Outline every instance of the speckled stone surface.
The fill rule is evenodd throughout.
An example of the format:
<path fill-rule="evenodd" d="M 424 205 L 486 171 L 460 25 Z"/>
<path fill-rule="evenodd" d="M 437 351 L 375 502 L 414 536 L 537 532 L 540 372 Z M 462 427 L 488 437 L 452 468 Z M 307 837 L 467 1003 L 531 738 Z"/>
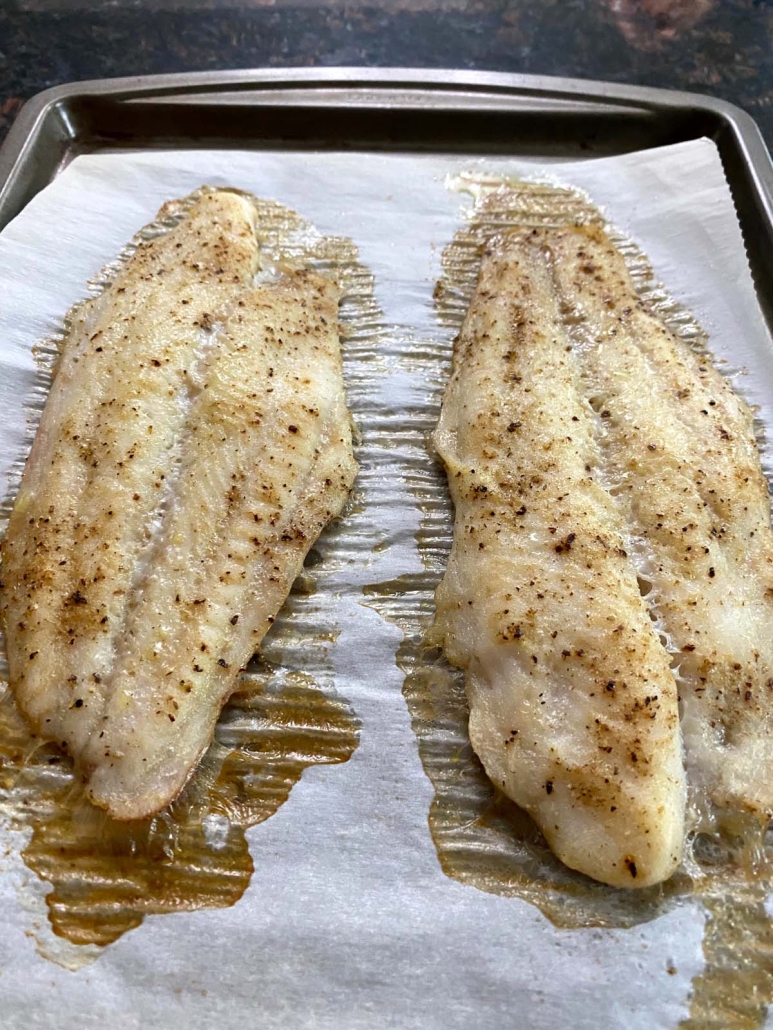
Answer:
<path fill-rule="evenodd" d="M 773 142 L 773 0 L 384 0 L 363 4 L 320 0 L 137 0 L 0 0 L 0 138 L 4 135 L 25 99 L 48 86 L 79 79 L 205 69 L 302 65 L 395 65 L 497 70 L 582 77 L 708 92 L 739 104 L 756 118 L 770 146 Z"/>

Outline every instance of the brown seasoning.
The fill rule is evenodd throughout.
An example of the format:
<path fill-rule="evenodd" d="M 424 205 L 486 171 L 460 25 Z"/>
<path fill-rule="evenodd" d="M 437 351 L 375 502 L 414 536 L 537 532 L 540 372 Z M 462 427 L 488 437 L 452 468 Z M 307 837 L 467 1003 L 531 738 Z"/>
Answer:
<path fill-rule="evenodd" d="M 182 796 L 156 819 L 119 824 L 83 799 L 68 757 L 32 738 L 8 691 L 0 697 L 0 809 L 12 830 L 32 831 L 22 856 L 26 865 L 53 887 L 45 899 L 53 932 L 75 944 L 105 946 L 141 923 L 146 915 L 232 906 L 248 887 L 253 867 L 245 831 L 275 814 L 309 765 L 345 763 L 359 744 L 359 721 L 348 702 L 335 693 L 328 651 L 340 632 L 330 614 L 331 598 L 324 578 L 349 560 L 352 533 L 359 534 L 365 552 L 373 549 L 370 522 L 355 489 L 344 534 L 341 521 L 330 524 L 309 556 L 292 592 L 218 723 L 214 742 Z M 256 199 L 261 254 L 280 271 L 310 266 L 339 280 L 343 292 L 339 313 L 347 387 L 364 396 L 374 381 L 373 362 L 379 344 L 381 313 L 373 297 L 373 275 L 359 263 L 356 246 L 348 239 L 324 236 L 290 209 L 274 202 Z M 63 334 L 36 347 L 39 371 L 30 415 L 40 416 Z M 186 200 L 168 205 L 167 219 L 140 232 L 115 265 L 105 268 L 92 287 L 102 289 L 139 241 L 172 225 L 185 209 Z M 26 455 L 18 463 L 2 513 L 7 521 Z M 52 955 L 70 969 L 82 964 Z"/>
<path fill-rule="evenodd" d="M 698 897 L 708 913 L 704 938 L 705 968 L 693 981 L 689 1018 L 680 1025 L 691 1030 L 762 1030 L 773 995 L 773 932 L 763 902 L 772 885 L 773 840 L 761 841 L 752 823 L 739 828 L 738 838 L 721 855 L 710 837 L 697 840 L 688 864 L 663 885 L 636 891 L 614 890 L 566 868 L 553 855 L 532 819 L 493 787 L 471 747 L 467 730 L 468 710 L 463 674 L 449 665 L 441 653 L 423 643 L 434 612 L 434 591 L 444 572 L 451 543 L 452 511 L 443 469 L 430 452 L 426 442 L 437 421 L 443 391 L 450 370 L 452 342 L 417 345 L 403 361 L 430 389 L 426 417 L 414 423 L 414 439 L 404 475 L 422 513 L 417 542 L 424 572 L 366 588 L 367 603 L 404 631 L 396 662 L 405 675 L 403 690 L 425 771 L 436 790 L 427 821 L 442 869 L 448 876 L 486 892 L 531 902 L 559 928 L 629 927 L 658 917 L 674 905 Z M 604 225 L 604 219 L 582 194 L 545 184 L 516 182 L 471 174 L 456 182 L 477 198 L 471 219 L 442 253 L 442 276 L 435 289 L 436 312 L 441 326 L 458 333 L 475 287 L 484 244 L 496 233 L 513 226 Z M 624 255 L 641 297 L 673 331 L 699 349 L 706 340 L 701 328 L 655 282 L 647 260 L 629 241 L 614 239 Z"/>

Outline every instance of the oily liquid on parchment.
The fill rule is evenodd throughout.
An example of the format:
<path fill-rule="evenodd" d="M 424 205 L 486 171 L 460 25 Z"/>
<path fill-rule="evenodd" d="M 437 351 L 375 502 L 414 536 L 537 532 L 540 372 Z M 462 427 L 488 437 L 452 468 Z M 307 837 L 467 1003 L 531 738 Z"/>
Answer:
<path fill-rule="evenodd" d="M 360 723 L 348 702 L 337 695 L 331 681 L 328 649 L 339 633 L 329 620 L 308 572 L 303 572 L 260 653 L 240 679 L 239 689 L 221 714 L 214 741 L 182 796 L 157 818 L 121 824 L 85 800 L 70 761 L 55 748 L 33 740 L 8 691 L 0 702 L 0 811 L 12 829 L 31 830 L 31 838 L 21 854 L 26 865 L 53 888 L 45 899 L 53 933 L 75 944 L 105 946 L 142 922 L 145 915 L 230 906 L 240 899 L 249 884 L 254 867 L 244 832 L 275 814 L 309 765 L 346 763 L 358 745 Z M 60 964 L 78 964 L 65 954 Z M 320 560 L 315 549 L 310 561 Z"/>
<path fill-rule="evenodd" d="M 53 933 L 75 944 L 105 946 L 141 923 L 145 915 L 231 906 L 244 894 L 254 868 L 244 831 L 274 815 L 308 766 L 346 762 L 358 745 L 359 721 L 347 701 L 335 693 L 328 651 L 338 634 L 324 580 L 353 559 L 353 551 L 371 552 L 374 541 L 356 489 L 346 519 L 330 524 L 309 556 L 304 570 L 260 650 L 219 719 L 214 741 L 182 796 L 156 819 L 120 824 L 83 799 L 69 760 L 55 748 L 33 740 L 8 691 L 0 700 L 0 811 L 10 828 L 32 833 L 22 855 L 25 864 L 53 887 L 45 898 Z M 277 203 L 257 199 L 258 229 L 262 260 L 269 275 L 297 266 L 312 266 L 338 279 L 343 289 L 340 313 L 348 398 L 355 413 L 367 398 L 378 344 L 379 311 L 373 298 L 373 277 L 359 262 L 356 248 L 350 240 L 323 236 L 294 212 Z M 40 375 L 32 414 L 40 414 L 61 339 L 40 345 Z M 162 230 L 181 216 L 190 202 L 188 197 L 167 207 L 168 221 L 143 229 L 134 242 Z M 73 969 L 80 963 L 70 955 L 47 955 Z M 107 268 L 95 281 L 97 287 L 108 285 L 115 268 Z"/>
<path fill-rule="evenodd" d="M 316 764 L 346 762 L 358 745 L 358 723 L 348 703 L 317 688 L 306 673 L 288 673 L 277 689 L 261 688 L 234 698 L 225 711 L 217 737 L 247 738 L 231 749 L 219 742 L 213 745 L 187 794 L 159 818 L 133 823 L 118 823 L 84 799 L 74 781 L 70 763 L 53 748 L 43 748 L 25 762 L 31 742 L 25 725 L 8 697 L 0 706 L 0 789 L 15 794 L 20 804 L 14 813 L 16 826 L 32 828 L 31 840 L 22 853 L 26 865 L 54 888 L 46 897 L 53 932 L 76 944 L 107 945 L 142 922 L 144 915 L 230 906 L 240 899 L 254 870 L 244 830 L 269 818 L 284 803 L 306 767 Z"/>
<path fill-rule="evenodd" d="M 422 514 L 417 541 L 425 571 L 367 588 L 367 603 L 401 627 L 405 635 L 396 659 L 405 676 L 403 689 L 424 768 L 435 790 L 428 821 L 441 866 L 448 876 L 493 894 L 520 898 L 535 905 L 560 928 L 627 927 L 654 918 L 688 896 L 700 898 L 708 914 L 704 936 L 705 969 L 693 981 L 689 1018 L 681 1025 L 690 1030 L 757 1030 L 764 1025 L 767 1008 L 773 1001 L 773 930 L 763 904 L 771 886 L 770 861 L 764 862 L 762 841 L 747 829 L 734 844 L 734 856 L 720 855 L 712 839 L 699 838 L 688 865 L 665 884 L 640 891 L 622 891 L 602 885 L 566 868 L 553 855 L 532 819 L 493 787 L 471 747 L 467 730 L 468 712 L 463 673 L 450 667 L 439 651 L 425 647 L 424 636 L 434 614 L 434 591 L 444 571 L 451 543 L 452 509 L 442 468 L 434 459 L 426 440 L 435 426 L 452 357 L 449 344 L 419 346 L 405 362 L 430 388 L 426 418 L 414 422 L 415 441 L 407 456 L 406 477 Z M 515 225 L 603 224 L 603 217 L 581 194 L 544 184 L 521 183 L 471 176 L 457 181 L 477 198 L 471 221 L 443 251 L 443 275 L 434 293 L 440 324 L 458 332 L 476 283 L 483 244 L 499 231 Z M 648 261 L 626 240 L 614 239 L 627 260 L 639 292 L 671 329 L 694 347 L 706 344 L 702 330 L 654 283 Z"/>

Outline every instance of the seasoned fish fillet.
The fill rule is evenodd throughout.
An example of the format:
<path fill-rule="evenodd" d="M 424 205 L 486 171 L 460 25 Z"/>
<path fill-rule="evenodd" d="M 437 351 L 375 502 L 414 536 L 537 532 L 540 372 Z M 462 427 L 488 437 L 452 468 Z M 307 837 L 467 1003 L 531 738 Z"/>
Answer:
<path fill-rule="evenodd" d="M 102 715 L 102 703 L 134 582 L 186 414 L 190 375 L 206 345 L 206 325 L 222 315 L 252 280 L 258 257 L 252 204 L 233 193 L 205 194 L 177 228 L 141 246 L 104 293 L 76 309 L 37 435 L 30 454 L 2 548 L 4 589 L 2 607 L 11 680 L 17 701 L 37 731 L 80 754 Z"/>
<path fill-rule="evenodd" d="M 91 769 L 90 796 L 121 819 L 160 809 L 177 793 L 210 740 L 220 709 L 282 606 L 309 550 L 326 524 L 343 509 L 357 471 L 352 455 L 350 422 L 344 398 L 338 330 L 338 289 L 330 280 L 311 273 L 297 273 L 278 285 L 261 286 L 242 295 L 197 381 L 197 394 L 186 422 L 182 462 L 174 493 L 148 557 L 150 572 L 128 617 L 111 678 L 111 691 L 102 717 L 104 735 L 92 735 L 83 752 L 83 761 Z"/>
<path fill-rule="evenodd" d="M 470 707 L 470 738 L 493 783 L 534 817 L 555 853 L 568 865 L 614 886 L 641 887 L 666 879 L 681 859 L 684 831 L 685 790 L 674 674 L 639 588 L 623 513 L 609 492 L 600 442 L 601 421 L 589 405 L 579 363 L 563 327 L 560 300 L 543 247 L 526 233 L 512 235 L 484 257 L 478 285 L 456 347 L 453 373 L 446 392 L 434 442 L 446 465 L 455 511 L 454 540 L 446 574 L 436 594 L 437 614 L 431 637 L 442 645 L 450 661 L 465 670 Z"/>
<path fill-rule="evenodd" d="M 646 599 L 676 648 L 687 777 L 704 809 L 749 810 L 765 821 L 773 814 L 773 536 L 770 523 L 770 500 L 754 436 L 751 411 L 705 356 L 696 354 L 644 309 L 634 290 L 622 258 L 602 233 L 576 230 L 537 233 L 534 245 L 543 247 L 550 260 L 557 291 L 574 327 L 575 356 L 583 378 L 584 390 L 602 420 L 602 463 L 615 489 L 616 502 L 634 537 L 641 574 L 653 587 Z"/>
<path fill-rule="evenodd" d="M 72 752 L 94 799 L 119 818 L 139 818 L 161 809 L 177 794 L 209 741 L 220 708 L 283 601 L 307 551 L 328 519 L 340 511 L 355 473 L 341 377 L 336 286 L 317 275 L 298 273 L 276 284 L 253 286 L 258 260 L 254 207 L 247 198 L 226 191 L 203 193 L 177 227 L 141 246 L 104 293 L 80 307 L 73 319 L 3 544 L 2 612 L 13 692 L 35 731 Z"/>

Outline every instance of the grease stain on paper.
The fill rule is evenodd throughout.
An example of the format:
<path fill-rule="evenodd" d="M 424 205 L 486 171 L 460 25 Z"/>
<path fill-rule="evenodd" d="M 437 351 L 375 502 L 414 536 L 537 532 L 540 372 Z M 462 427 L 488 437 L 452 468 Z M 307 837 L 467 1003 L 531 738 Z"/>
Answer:
<path fill-rule="evenodd" d="M 405 677 L 403 689 L 423 767 L 435 790 L 427 821 L 440 863 L 446 875 L 480 890 L 533 903 L 559 928 L 626 927 L 649 921 L 690 897 L 701 901 L 707 913 L 704 941 L 705 969 L 693 980 L 689 1017 L 681 1026 L 689 1030 L 762 1030 L 768 1006 L 773 1003 L 773 930 L 763 902 L 772 885 L 773 842 L 750 837 L 723 854 L 709 836 L 696 839 L 684 867 L 666 883 L 640 891 L 615 890 L 568 869 L 554 857 L 532 819 L 492 785 L 471 747 L 467 730 L 468 712 L 463 673 L 451 667 L 438 650 L 428 648 L 423 640 L 434 615 L 434 592 L 445 570 L 452 539 L 453 514 L 444 471 L 432 453 L 429 440 L 439 414 L 441 398 L 451 368 L 452 336 L 459 330 L 474 290 L 483 246 L 494 234 L 516 225 L 604 224 L 603 216 L 582 193 L 545 183 L 510 181 L 496 176 L 460 175 L 451 185 L 472 194 L 475 202 L 468 221 L 442 253 L 442 275 L 435 292 L 436 316 L 449 335 L 434 342 L 421 341 L 404 356 L 403 363 L 426 387 L 427 404 L 420 413 L 412 413 L 412 436 L 402 442 L 406 483 L 421 511 L 417 542 L 424 571 L 365 588 L 366 603 L 402 629 L 404 636 L 396 660 Z M 694 319 L 655 282 L 648 260 L 631 242 L 613 233 L 616 244 L 624 254 L 639 292 L 654 311 L 691 347 L 705 348 L 707 338 Z"/>
<path fill-rule="evenodd" d="M 34 743 L 8 694 L 0 705 L 0 786 L 5 811 L 13 828 L 32 830 L 22 854 L 25 864 L 53 888 L 45 898 L 53 932 L 76 945 L 108 945 L 141 923 L 146 915 L 224 907 L 237 903 L 249 884 L 254 867 L 244 831 L 274 815 L 308 766 L 346 762 L 357 747 L 359 723 L 347 701 L 319 688 L 308 674 L 291 672 L 249 689 L 249 672 L 242 685 L 243 691 L 228 704 L 218 726 L 217 736 L 189 790 L 167 811 L 152 819 L 129 823 L 117 823 L 83 797 L 68 760 L 50 745 L 26 757 Z"/>
<path fill-rule="evenodd" d="M 32 738 L 7 689 L 0 699 L 0 812 L 14 850 L 22 834 L 24 864 L 51 887 L 44 899 L 50 930 L 32 923 L 40 954 L 72 970 L 98 957 L 103 947 L 139 925 L 146 915 L 232 906 L 245 892 L 254 869 L 245 832 L 275 814 L 309 765 L 346 763 L 358 745 L 360 723 L 350 704 L 335 691 L 329 651 L 338 636 L 332 579 L 353 561 L 370 561 L 379 538 L 368 512 L 362 485 L 357 483 L 346 512 L 324 531 L 271 630 L 218 721 L 214 741 L 182 796 L 155 819 L 119 824 L 83 799 L 68 757 Z M 360 262 L 352 240 L 324 235 L 290 209 L 276 202 L 255 198 L 262 265 L 269 271 L 309 265 L 339 280 L 342 288 L 340 315 L 347 397 L 351 410 L 358 416 L 375 394 L 381 369 L 382 314 L 375 301 L 373 276 Z M 36 347 L 39 371 L 29 408 L 30 442 L 47 394 L 64 332 Z M 184 212 L 195 194 L 166 208 L 173 215 L 140 231 L 118 260 L 126 261 L 139 241 L 169 228 Z M 39 884 L 32 881 L 19 886 L 20 903 L 37 915 L 41 907 Z M 8 515 L 23 467 L 23 458 L 12 471 L 4 515 Z M 95 277 L 91 290 L 104 289 L 116 271 L 113 263 Z"/>

